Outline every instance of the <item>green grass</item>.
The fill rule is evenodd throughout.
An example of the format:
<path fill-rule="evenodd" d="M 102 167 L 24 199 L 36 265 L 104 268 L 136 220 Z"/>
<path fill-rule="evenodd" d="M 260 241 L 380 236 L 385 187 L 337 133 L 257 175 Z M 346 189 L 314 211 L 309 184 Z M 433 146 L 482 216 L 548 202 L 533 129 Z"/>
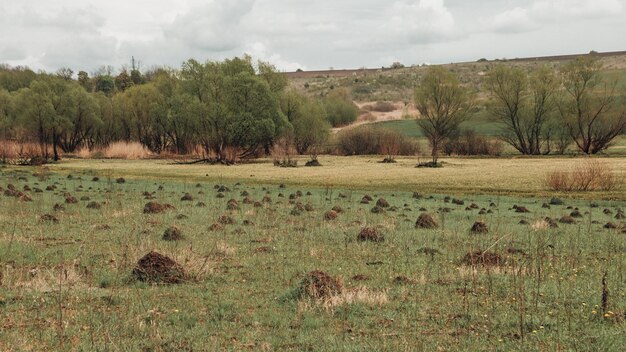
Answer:
<path fill-rule="evenodd" d="M 426 193 L 423 199 L 414 199 L 411 192 L 374 185 L 365 190 L 354 187 L 306 185 L 294 177 L 284 179 L 285 189 L 252 176 L 228 176 L 249 171 L 246 166 L 226 168 L 203 166 L 204 173 L 221 173 L 222 182 L 194 175 L 195 167 L 175 168 L 180 177 L 171 177 L 172 165 L 156 173 L 155 162 L 126 162 L 124 168 L 112 169 L 116 162 L 68 162 L 41 176 L 42 169 L 0 168 L 0 187 L 11 183 L 19 189 L 57 185 L 57 191 L 29 192 L 34 202 L 22 202 L 12 197 L 0 196 L 0 350 L 205 350 L 350 351 L 373 350 L 541 350 L 620 351 L 625 342 L 626 287 L 623 275 L 626 262 L 626 236 L 619 231 L 602 228 L 625 203 L 618 201 L 592 201 L 600 207 L 590 207 L 591 201 L 566 199 L 564 206 L 540 207 L 549 197 L 523 198 L 485 194 L 463 196 L 464 206 L 443 202 L 444 193 Z M 134 280 L 130 274 L 138 259 L 152 249 L 176 259 L 197 279 L 180 285 L 150 286 Z M 346 293 L 362 292 L 360 299 L 332 304 L 296 298 L 294 294 L 305 272 L 319 269 L 342 279 Z M 487 267 L 469 267 L 460 263 L 466 252 L 486 250 L 502 255 L 507 264 Z M 176 210 L 160 215 L 142 214 L 144 191 L 154 192 L 157 201 L 174 205 Z M 543 228 L 538 221 L 547 216 L 557 218 L 570 213 L 575 206 L 585 215 L 573 225 L 560 224 L 556 229 Z M 369 211 L 375 204 L 360 204 L 363 194 L 385 198 L 398 209 L 377 215 Z M 385 236 L 384 243 L 358 243 L 355 237 L 363 226 L 377 226 Z M 64 204 L 64 192 L 103 203 L 102 210 L 86 210 L 87 200 L 65 205 L 65 211 L 53 212 L 53 204 Z M 436 230 L 418 230 L 413 227 L 422 206 L 441 224 Z M 312 205 L 315 210 L 292 216 L 289 196 L 301 190 L 303 195 L 293 200 Z M 605 319 L 600 308 L 602 276 L 607 272 L 610 315 Z M 181 228 L 185 239 L 174 243 L 161 240 L 162 232 L 173 223 Z M 259 208 L 241 203 L 245 189 L 255 201 L 268 194 L 273 202 Z M 209 226 L 225 213 L 237 222 L 218 231 L 209 231 Z M 487 234 L 469 234 L 469 228 L 475 220 L 484 220 L 491 231 Z M 323 221 L 323 214 L 336 204 L 345 209 L 335 221 Z M 42 223 L 38 217 L 47 213 L 57 216 L 59 224 Z M 240 210 L 226 211 L 226 201 L 232 197 L 240 202 Z M 216 182 L 230 187 L 224 198 L 217 198 Z M 477 209 L 465 210 L 472 202 L 493 212 L 480 216 Z M 512 211 L 513 204 L 531 209 L 524 215 Z M 191 203 L 179 200 L 186 191 L 196 198 Z M 397 285 L 394 278 L 405 275 L 411 282 Z M 126 184 L 116 184 L 114 179 L 129 173 Z M 370 277 L 366 282 L 352 279 L 357 273 Z M 613 210 L 612 216 L 601 213 L 604 207 Z M 522 218 L 537 226 L 519 225 Z M 270 252 L 257 251 L 258 247 L 272 247 Z M 441 206 L 453 209 L 448 213 L 438 211 Z M 513 254 L 511 249 L 522 250 L 525 254 Z"/>
<path fill-rule="evenodd" d="M 401 133 L 409 137 L 416 138 L 424 138 L 423 134 L 415 120 L 398 120 L 394 121 L 388 121 L 370 124 L 373 128 L 384 128 L 393 130 Z M 461 124 L 461 130 L 467 130 L 474 131 L 477 135 L 493 137 L 499 136 L 501 133 L 501 126 L 499 123 L 482 119 L 476 119 L 474 120 L 467 121 Z"/>

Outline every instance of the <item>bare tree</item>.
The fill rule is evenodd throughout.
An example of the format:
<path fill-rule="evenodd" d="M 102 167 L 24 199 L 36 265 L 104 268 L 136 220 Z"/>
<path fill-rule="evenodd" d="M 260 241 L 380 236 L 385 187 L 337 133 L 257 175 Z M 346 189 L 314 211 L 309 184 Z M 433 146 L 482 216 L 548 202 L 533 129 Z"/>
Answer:
<path fill-rule="evenodd" d="M 473 98 L 466 88 L 460 85 L 457 77 L 451 72 L 440 66 L 432 66 L 426 73 L 415 93 L 415 103 L 421 115 L 417 121 L 420 128 L 428 139 L 432 149 L 432 163 L 436 165 L 440 149 L 447 138 L 458 132 L 460 124 L 468 118 L 473 107 Z"/>
<path fill-rule="evenodd" d="M 616 93 L 617 81 L 607 82 L 601 75 L 602 64 L 592 57 L 588 56 L 579 58 L 570 62 L 562 69 L 563 83 L 566 93 L 566 97 L 560 106 L 561 116 L 576 146 L 585 154 L 595 154 L 608 148 L 615 137 L 626 131 L 626 111 L 620 106 L 618 97 Z"/>
<path fill-rule="evenodd" d="M 527 155 L 549 154 L 550 150 L 550 139 L 553 134 L 553 129 L 549 128 L 548 123 L 553 118 L 553 114 L 556 110 L 556 98 L 558 83 L 556 76 L 551 69 L 545 66 L 534 72 L 530 78 L 521 68 L 499 65 L 489 73 L 486 82 L 487 89 L 490 94 L 492 101 L 488 108 L 490 115 L 505 126 L 501 135 L 501 139 L 512 146 L 521 153 Z"/>

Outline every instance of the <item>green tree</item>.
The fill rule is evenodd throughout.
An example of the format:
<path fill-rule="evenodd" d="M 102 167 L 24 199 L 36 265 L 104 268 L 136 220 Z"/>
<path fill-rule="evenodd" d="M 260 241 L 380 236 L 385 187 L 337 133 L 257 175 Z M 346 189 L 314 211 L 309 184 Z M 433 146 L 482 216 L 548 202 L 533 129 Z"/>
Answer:
<path fill-rule="evenodd" d="M 59 130 L 59 145 L 64 152 L 68 153 L 75 152 L 78 148 L 83 146 L 91 140 L 98 127 L 102 122 L 99 116 L 99 107 L 96 98 L 91 94 L 86 92 L 83 88 L 76 84 L 73 84 L 65 94 L 68 103 L 73 105 L 66 110 L 67 116 L 67 122 L 64 128 Z"/>
<path fill-rule="evenodd" d="M 52 99 L 52 93 L 48 84 L 43 81 L 35 81 L 27 88 L 19 89 L 16 99 L 15 107 L 18 118 L 17 122 L 34 137 L 40 146 L 42 156 L 48 159 L 48 154 L 47 143 L 51 142 L 51 130 L 55 122 L 54 119 L 55 111 Z"/>
<path fill-rule="evenodd" d="M 459 131 L 459 127 L 462 122 L 469 118 L 470 112 L 473 106 L 473 100 L 468 90 L 460 85 L 457 77 L 451 72 L 440 66 L 433 66 L 427 71 L 415 93 L 415 102 L 420 114 L 417 122 L 420 128 L 429 141 L 432 149 L 431 155 L 433 164 L 437 164 L 439 151 L 446 139 Z"/>
<path fill-rule="evenodd" d="M 314 160 L 316 157 L 316 148 L 325 142 L 328 138 L 330 134 L 330 125 L 325 117 L 325 112 L 323 107 L 319 102 L 315 101 L 301 93 L 292 89 L 284 92 L 281 96 L 280 103 L 281 109 L 293 127 L 290 134 L 296 149 L 299 154 L 309 153 Z"/>
<path fill-rule="evenodd" d="M 562 70 L 563 82 L 566 94 L 560 108 L 561 117 L 568 129 L 571 137 L 580 151 L 586 154 L 595 154 L 608 148 L 615 137 L 626 131 L 626 113 L 617 94 L 617 81 L 607 81 L 601 74 L 602 65 L 595 58 L 587 56 L 578 58 L 565 65 Z"/>
<path fill-rule="evenodd" d="M 13 108 L 13 98 L 10 93 L 6 90 L 0 90 L 0 141 L 6 140 L 10 138 L 10 129 L 13 124 L 12 118 Z"/>
<path fill-rule="evenodd" d="M 545 66 L 535 71 L 529 78 L 525 71 L 518 67 L 499 65 L 488 74 L 485 84 L 492 100 L 488 107 L 490 115 L 505 126 L 501 136 L 502 140 L 511 145 L 521 153 L 527 155 L 537 155 L 549 153 L 551 149 L 550 138 L 554 131 L 549 122 L 553 120 L 556 109 L 556 104 L 558 81 L 552 69 Z"/>
<path fill-rule="evenodd" d="M 128 73 L 126 69 L 123 69 L 115 78 L 115 86 L 118 90 L 123 92 L 124 91 L 130 87 L 134 85 L 134 83 L 131 77 Z"/>
<path fill-rule="evenodd" d="M 348 125 L 356 120 L 358 116 L 358 108 L 352 100 L 350 91 L 344 88 L 336 89 L 331 92 L 324 98 L 322 102 L 325 109 L 328 122 L 334 127 L 336 127 Z"/>
<path fill-rule="evenodd" d="M 115 90 L 115 81 L 113 77 L 107 74 L 108 75 L 101 75 L 96 77 L 95 82 L 95 90 L 98 92 L 102 92 L 107 95 L 112 95 Z"/>
<path fill-rule="evenodd" d="M 92 92 L 94 87 L 93 88 L 93 83 L 91 79 L 89 77 L 88 73 L 84 71 L 79 71 L 77 75 L 78 79 L 78 83 L 88 92 Z"/>
<path fill-rule="evenodd" d="M 166 131 L 166 118 L 167 111 L 164 97 L 154 84 L 146 84 L 144 85 L 134 86 L 115 96 L 116 111 L 126 129 L 127 138 L 134 138 L 151 151 L 155 153 L 161 153 L 167 149 L 170 141 Z"/>
<path fill-rule="evenodd" d="M 202 64 L 192 59 L 184 63 L 180 74 L 182 92 L 199 103 L 194 109 L 198 115 L 198 138 L 207 153 L 214 153 L 219 161 L 232 162 L 228 150 L 237 149 L 240 157 L 254 156 L 262 147 L 267 151 L 272 144 L 289 126 L 287 119 L 280 110 L 276 95 L 266 80 L 257 75 L 248 56 L 242 59 L 236 58 L 219 62 L 207 62 Z"/>

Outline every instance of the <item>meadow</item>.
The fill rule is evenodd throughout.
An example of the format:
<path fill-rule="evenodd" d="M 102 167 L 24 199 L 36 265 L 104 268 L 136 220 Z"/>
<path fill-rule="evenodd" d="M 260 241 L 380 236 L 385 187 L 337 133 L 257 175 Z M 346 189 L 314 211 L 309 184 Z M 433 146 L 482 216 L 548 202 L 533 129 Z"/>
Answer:
<path fill-rule="evenodd" d="M 0 167 L 0 351 L 68 350 L 91 351 L 193 351 L 238 350 L 285 351 L 543 350 L 620 351 L 626 342 L 626 235 L 621 231 L 625 194 L 623 187 L 613 191 L 559 194 L 548 191 L 543 182 L 547 171 L 576 167 L 578 158 L 446 159 L 443 169 L 415 169 L 415 158 L 400 158 L 396 164 L 381 164 L 378 157 L 320 157 L 323 167 L 276 168 L 267 160 L 234 166 L 196 164 L 185 165 L 165 160 L 71 160 L 42 167 Z M 177 262 L 175 280 L 149 279 L 140 259 L 153 250 Z M 610 158 L 610 163 L 620 175 L 626 168 L 625 158 Z"/>

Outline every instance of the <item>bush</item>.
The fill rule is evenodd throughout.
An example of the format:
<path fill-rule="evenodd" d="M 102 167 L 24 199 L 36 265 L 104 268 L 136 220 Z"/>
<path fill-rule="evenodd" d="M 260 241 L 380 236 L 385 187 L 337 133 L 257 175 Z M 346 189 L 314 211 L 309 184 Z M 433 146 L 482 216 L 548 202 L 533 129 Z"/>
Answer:
<path fill-rule="evenodd" d="M 349 125 L 357 119 L 359 110 L 357 106 L 353 102 L 349 92 L 343 88 L 332 92 L 322 101 L 325 109 L 328 122 L 334 127 Z"/>
<path fill-rule="evenodd" d="M 611 191 L 617 188 L 622 184 L 622 180 L 618 177 L 608 163 L 597 160 L 587 160 L 579 165 L 572 171 L 555 171 L 549 172 L 546 176 L 545 184 L 550 189 L 554 191 L 570 192 L 575 191 Z"/>
<path fill-rule="evenodd" d="M 385 101 L 379 101 L 374 104 L 364 106 L 363 109 L 367 111 L 384 112 L 391 112 L 396 110 L 396 106 L 391 102 Z"/>
<path fill-rule="evenodd" d="M 503 151 L 503 146 L 501 141 L 497 140 L 490 140 L 482 136 L 476 135 L 475 131 L 466 130 L 458 135 L 454 136 L 445 143 L 443 147 L 443 152 L 447 155 L 462 155 L 466 156 L 473 155 L 477 155 L 500 156 Z"/>
<path fill-rule="evenodd" d="M 336 137 L 337 153 L 341 155 L 373 155 L 382 154 L 391 157 L 398 155 L 415 155 L 419 148 L 417 142 L 398 132 L 390 130 L 374 128 L 369 126 L 347 129 L 340 132 Z"/>

